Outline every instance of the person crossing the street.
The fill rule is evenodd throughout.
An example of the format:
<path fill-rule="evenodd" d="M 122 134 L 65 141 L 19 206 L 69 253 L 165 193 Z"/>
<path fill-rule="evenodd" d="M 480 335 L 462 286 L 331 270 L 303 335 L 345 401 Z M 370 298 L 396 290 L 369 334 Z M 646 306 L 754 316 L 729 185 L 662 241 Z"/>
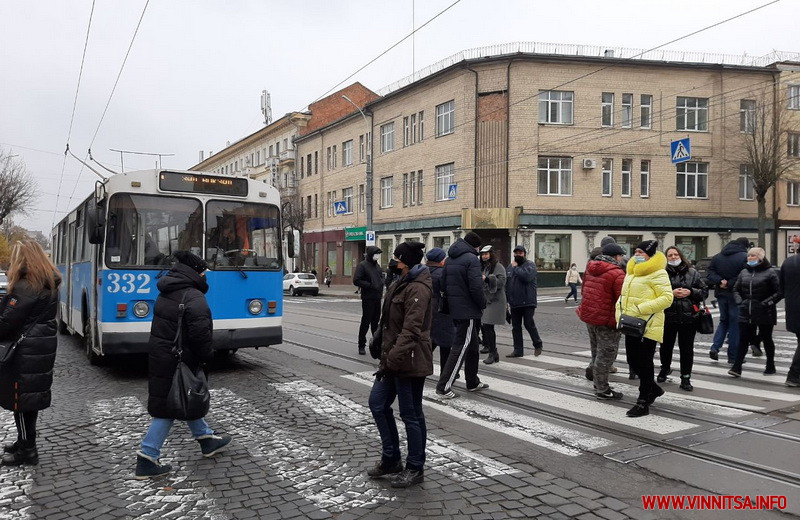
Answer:
<path fill-rule="evenodd" d="M 522 328 L 523 324 L 529 335 L 534 347 L 534 355 L 539 356 L 543 349 L 543 344 L 535 324 L 534 315 L 537 305 L 537 270 L 535 264 L 526 258 L 527 251 L 523 245 L 517 245 L 513 250 L 514 258 L 507 268 L 506 289 L 506 295 L 510 309 L 513 341 L 513 351 L 505 357 L 524 357 Z"/>

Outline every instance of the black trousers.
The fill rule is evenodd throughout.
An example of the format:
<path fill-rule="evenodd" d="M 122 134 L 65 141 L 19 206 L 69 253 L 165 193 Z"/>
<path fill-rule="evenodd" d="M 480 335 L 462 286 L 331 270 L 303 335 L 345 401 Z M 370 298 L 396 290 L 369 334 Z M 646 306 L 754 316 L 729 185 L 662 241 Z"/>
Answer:
<path fill-rule="evenodd" d="M 629 336 L 625 336 L 625 347 L 627 362 L 634 371 L 639 377 L 639 394 L 638 399 L 648 399 L 651 393 L 657 385 L 654 380 L 654 357 L 656 345 L 656 341 L 648 338 L 637 338 Z"/>
<path fill-rule="evenodd" d="M 682 324 L 674 323 L 665 323 L 663 341 L 660 348 L 661 371 L 668 372 L 671 367 L 671 365 L 676 337 L 678 342 L 680 355 L 680 376 L 686 377 L 691 375 L 693 364 L 693 353 L 694 341 L 696 334 L 696 327 L 694 323 L 686 323 Z"/>
<path fill-rule="evenodd" d="M 362 299 L 362 314 L 358 337 L 358 348 L 365 348 L 367 343 L 366 337 L 367 331 L 370 328 L 373 335 L 378 328 L 381 310 L 381 300 Z"/>
<path fill-rule="evenodd" d="M 496 339 L 496 335 L 495 326 L 492 324 L 481 324 L 481 330 L 483 337 L 483 345 L 488 349 L 490 353 L 497 353 Z"/>
<path fill-rule="evenodd" d="M 534 347 L 542 347 L 542 341 L 538 333 L 534 320 L 534 315 L 536 307 L 531 306 L 529 307 L 511 307 L 511 316 L 513 346 L 513 351 L 519 354 L 523 354 L 523 339 L 522 328 L 523 324 L 529 334 Z"/>
<path fill-rule="evenodd" d="M 18 435 L 18 439 L 24 447 L 31 447 L 35 446 L 36 432 L 36 426 L 38 415 L 38 411 L 30 411 L 26 412 L 15 412 L 13 413 Z"/>
<path fill-rule="evenodd" d="M 743 363 L 745 359 L 750 344 L 756 344 L 759 340 L 763 342 L 764 351 L 766 355 L 766 368 L 774 368 L 774 361 L 775 347 L 772 335 L 774 326 L 773 324 L 752 324 L 739 322 L 739 328 L 740 332 L 739 339 L 739 347 L 737 351 L 737 357 L 731 369 L 741 372 Z"/>
<path fill-rule="evenodd" d="M 480 324 L 478 319 L 468 319 L 462 320 L 454 319 L 455 331 L 455 337 L 446 363 L 442 366 L 439 380 L 437 384 L 437 391 L 444 393 L 450 391 L 456 376 L 462 364 L 464 364 L 465 382 L 468 389 L 477 387 L 480 382 L 478 375 L 479 351 L 476 331 Z"/>

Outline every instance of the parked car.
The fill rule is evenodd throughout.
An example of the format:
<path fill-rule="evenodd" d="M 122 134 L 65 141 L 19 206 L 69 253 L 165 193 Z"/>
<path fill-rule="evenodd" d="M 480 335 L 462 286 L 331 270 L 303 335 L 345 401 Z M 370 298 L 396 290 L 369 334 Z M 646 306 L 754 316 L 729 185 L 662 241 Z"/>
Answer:
<path fill-rule="evenodd" d="M 694 267 L 705 283 L 709 285 L 709 290 L 713 289 L 712 288 L 707 279 L 708 273 L 708 269 L 711 263 L 712 257 L 706 257 L 699 259 L 695 262 Z"/>
<path fill-rule="evenodd" d="M 283 291 L 288 292 L 293 296 L 307 293 L 316 296 L 319 294 L 319 285 L 316 276 L 310 273 L 287 273 L 283 279 Z"/>
<path fill-rule="evenodd" d="M 7 293 L 7 289 L 8 281 L 7 276 L 5 272 L 0 272 L 0 295 L 4 295 Z"/>

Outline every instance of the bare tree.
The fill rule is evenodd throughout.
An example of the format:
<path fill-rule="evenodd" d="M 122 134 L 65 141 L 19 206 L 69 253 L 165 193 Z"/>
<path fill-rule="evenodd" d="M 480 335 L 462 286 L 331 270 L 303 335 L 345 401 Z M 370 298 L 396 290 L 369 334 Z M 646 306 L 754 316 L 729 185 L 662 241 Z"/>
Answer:
<path fill-rule="evenodd" d="M 303 208 L 302 199 L 297 191 L 289 195 L 285 195 L 281 197 L 283 211 L 282 215 L 284 230 L 291 228 L 299 231 L 302 242 L 303 233 L 304 229 L 305 215 Z M 305 248 L 303 248 L 301 242 L 300 253 L 300 258 L 296 259 L 302 270 L 306 265 L 305 252 Z"/>
<path fill-rule="evenodd" d="M 11 213 L 18 213 L 25 214 L 36 197 L 36 184 L 26 171 L 25 164 L 3 150 L 0 150 L 0 225 Z"/>

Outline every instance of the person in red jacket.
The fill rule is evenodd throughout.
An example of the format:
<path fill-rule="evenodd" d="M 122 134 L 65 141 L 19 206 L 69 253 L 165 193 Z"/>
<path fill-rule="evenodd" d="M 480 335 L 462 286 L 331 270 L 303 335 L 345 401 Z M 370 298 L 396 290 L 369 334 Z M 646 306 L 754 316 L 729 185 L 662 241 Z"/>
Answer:
<path fill-rule="evenodd" d="M 587 264 L 584 276 L 581 302 L 576 311 L 580 320 L 587 324 L 591 347 L 592 361 L 586 370 L 588 379 L 590 372 L 593 376 L 595 392 L 598 399 L 622 399 L 622 393 L 612 390 L 608 383 L 609 370 L 617 355 L 620 336 L 615 317 L 615 305 L 620 295 L 625 275 L 621 263 L 625 254 L 623 249 L 615 243 L 609 243 L 602 248 L 602 254 L 596 257 Z"/>

